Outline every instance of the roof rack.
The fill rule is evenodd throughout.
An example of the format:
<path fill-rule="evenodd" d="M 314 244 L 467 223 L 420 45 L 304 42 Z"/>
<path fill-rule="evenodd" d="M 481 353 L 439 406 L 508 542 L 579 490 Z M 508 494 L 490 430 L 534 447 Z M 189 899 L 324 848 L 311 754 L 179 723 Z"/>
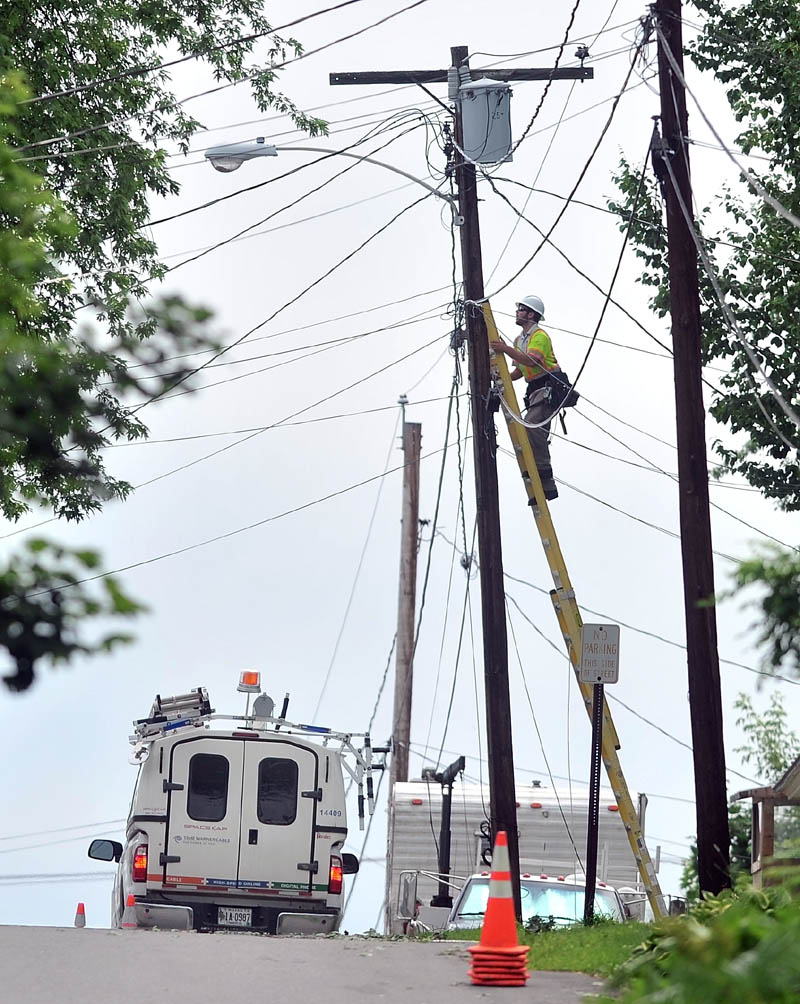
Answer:
<path fill-rule="evenodd" d="M 206 689 L 201 686 L 183 694 L 167 697 L 156 695 L 149 717 L 133 721 L 135 733 L 130 739 L 133 743 L 188 724 L 199 724 L 203 721 L 209 720 L 214 711 L 210 704 Z"/>
<path fill-rule="evenodd" d="M 370 815 L 374 812 L 375 798 L 372 771 L 385 769 L 385 759 L 390 747 L 373 747 L 369 733 L 338 732 L 326 727 L 291 722 L 282 717 L 265 716 L 256 703 L 248 715 L 217 714 L 211 706 L 206 689 L 199 686 L 187 693 L 168 697 L 156 695 L 149 717 L 133 721 L 134 732 L 129 738 L 134 748 L 129 757 L 131 764 L 140 765 L 148 758 L 151 744 L 158 738 L 181 728 L 205 726 L 216 720 L 225 720 L 244 724 L 239 727 L 250 732 L 283 731 L 287 733 L 314 735 L 325 747 L 332 741 L 338 744 L 341 752 L 353 756 L 354 766 L 343 759 L 342 765 L 358 788 L 358 805 L 359 827 L 363 829 L 365 803 Z M 377 753 L 383 755 L 383 760 L 375 761 L 372 756 Z M 263 707 L 271 709 L 275 705 L 270 701 Z"/>

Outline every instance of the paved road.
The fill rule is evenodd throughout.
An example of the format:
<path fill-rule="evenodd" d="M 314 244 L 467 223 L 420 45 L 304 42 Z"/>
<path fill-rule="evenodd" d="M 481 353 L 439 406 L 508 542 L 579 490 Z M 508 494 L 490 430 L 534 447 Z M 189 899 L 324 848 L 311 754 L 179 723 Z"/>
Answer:
<path fill-rule="evenodd" d="M 24 1004 L 127 1004 L 143 999 L 164 1000 L 164 994 L 194 1004 L 217 1004 L 234 999 L 258 1002 L 277 999 L 283 1004 L 356 1004 L 360 1001 L 376 1001 L 385 1004 L 454 1004 L 526 1001 L 544 1004 L 581 1004 L 582 994 L 599 992 L 600 982 L 583 974 L 534 972 L 525 988 L 476 988 L 469 983 L 467 947 L 453 943 L 393 941 L 353 937 L 273 938 L 241 934 L 211 934 L 1 926 L 2 1000 Z"/>

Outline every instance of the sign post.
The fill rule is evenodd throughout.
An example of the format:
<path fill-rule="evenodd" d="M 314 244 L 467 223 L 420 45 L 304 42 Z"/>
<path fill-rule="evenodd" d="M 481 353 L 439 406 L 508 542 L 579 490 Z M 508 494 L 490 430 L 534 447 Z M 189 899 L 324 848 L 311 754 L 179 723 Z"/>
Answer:
<path fill-rule="evenodd" d="M 600 767 L 602 755 L 602 739 L 604 696 L 604 685 L 618 683 L 619 667 L 619 643 L 620 629 L 618 625 L 596 624 L 584 624 L 582 628 L 579 673 L 579 680 L 593 685 L 591 754 L 585 878 L 584 924 L 591 925 L 594 919 L 594 904 L 597 873 L 597 858 L 599 819 Z"/>

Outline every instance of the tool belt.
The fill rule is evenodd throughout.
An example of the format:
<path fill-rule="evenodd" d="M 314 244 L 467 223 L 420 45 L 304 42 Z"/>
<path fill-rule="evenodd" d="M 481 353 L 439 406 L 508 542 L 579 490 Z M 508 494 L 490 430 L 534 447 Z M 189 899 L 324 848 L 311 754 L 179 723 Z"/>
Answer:
<path fill-rule="evenodd" d="M 567 375 L 560 370 L 543 373 L 527 383 L 524 401 L 526 409 L 530 407 L 532 396 L 543 387 L 548 391 L 547 398 L 554 412 L 576 405 L 580 396 L 578 392 L 574 390 Z"/>

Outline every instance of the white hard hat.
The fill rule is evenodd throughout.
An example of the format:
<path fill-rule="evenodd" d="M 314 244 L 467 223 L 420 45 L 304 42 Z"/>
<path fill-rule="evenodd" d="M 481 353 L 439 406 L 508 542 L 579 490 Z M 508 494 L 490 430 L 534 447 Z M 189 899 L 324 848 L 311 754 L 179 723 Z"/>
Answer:
<path fill-rule="evenodd" d="M 540 318 L 544 319 L 545 308 L 542 299 L 536 295 L 529 295 L 522 298 L 517 304 L 527 308 L 539 314 Z"/>

